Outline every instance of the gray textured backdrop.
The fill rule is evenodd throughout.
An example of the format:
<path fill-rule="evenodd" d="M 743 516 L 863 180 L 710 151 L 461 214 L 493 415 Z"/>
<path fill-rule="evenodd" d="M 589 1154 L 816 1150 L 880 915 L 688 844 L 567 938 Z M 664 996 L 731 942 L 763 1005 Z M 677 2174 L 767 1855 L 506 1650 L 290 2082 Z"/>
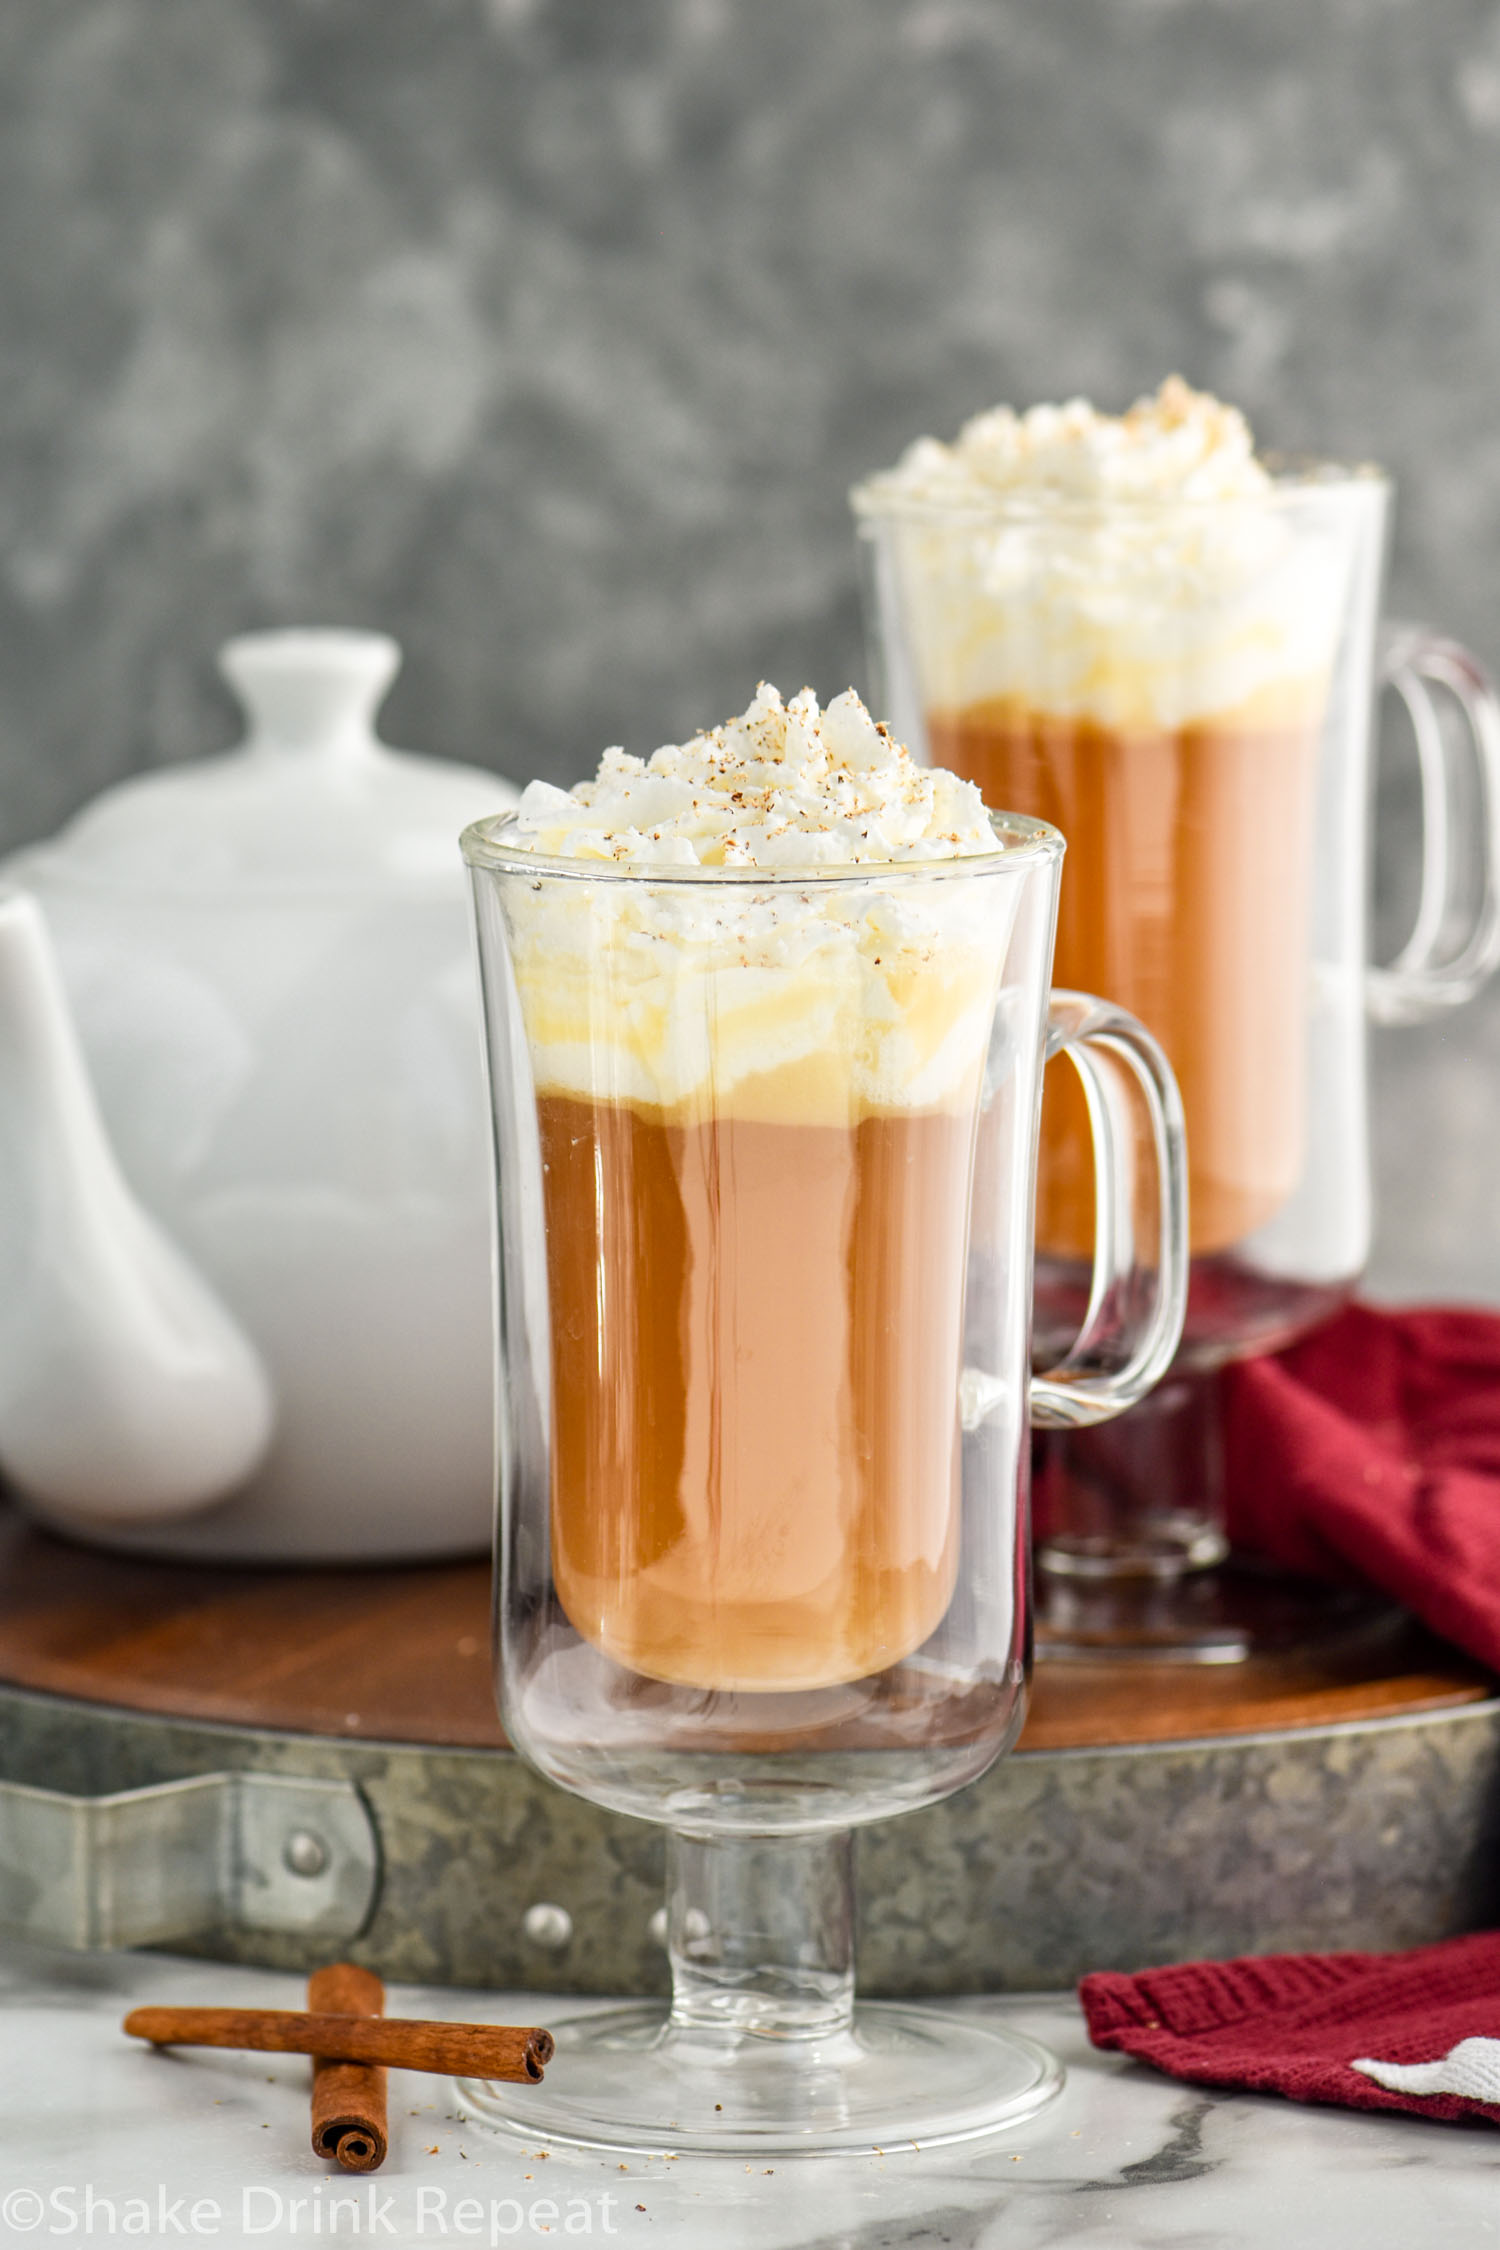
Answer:
<path fill-rule="evenodd" d="M 947 432 L 979 405 L 1086 391 L 1117 407 L 1173 366 L 1243 403 L 1266 443 L 1383 459 L 1402 488 L 1393 600 L 1500 654 L 1500 10 L 1488 0 L 2 0 L 0 68 L 0 845 L 45 832 L 108 779 L 230 738 L 209 656 L 224 634 L 260 622 L 361 621 L 395 631 L 409 655 L 386 725 L 395 738 L 510 770 L 574 779 L 613 738 L 642 749 L 740 705 L 760 674 L 830 692 L 862 671 L 844 487 L 922 427 Z M 1500 1299 L 1500 995 L 1440 1030 L 1383 1035 L 1377 1051 L 1382 1283 Z"/>

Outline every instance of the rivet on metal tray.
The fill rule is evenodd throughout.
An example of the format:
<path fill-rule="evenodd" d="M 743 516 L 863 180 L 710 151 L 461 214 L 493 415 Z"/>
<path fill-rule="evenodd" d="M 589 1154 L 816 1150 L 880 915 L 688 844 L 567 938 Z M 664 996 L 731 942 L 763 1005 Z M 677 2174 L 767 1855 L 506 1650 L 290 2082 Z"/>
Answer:
<path fill-rule="evenodd" d="M 688 1942 L 700 1941 L 709 1935 L 711 1926 L 708 1918 L 700 1908 L 689 1908 L 684 1918 L 683 1935 Z M 659 1946 L 666 1949 L 669 1941 L 669 1921 L 667 1908 L 663 1906 L 656 1909 L 647 1923 L 648 1937 Z"/>
<path fill-rule="evenodd" d="M 328 1849 L 323 1839 L 308 1829 L 296 1829 L 288 1836 L 283 1852 L 283 1862 L 289 1872 L 300 1877 L 311 1878 L 323 1873 L 328 1864 Z"/>
<path fill-rule="evenodd" d="M 548 1950 L 559 1950 L 570 1942 L 573 1932 L 572 1918 L 565 1908 L 550 1902 L 537 1902 L 528 1908 L 522 1920 L 523 1933 L 530 1942 Z"/>

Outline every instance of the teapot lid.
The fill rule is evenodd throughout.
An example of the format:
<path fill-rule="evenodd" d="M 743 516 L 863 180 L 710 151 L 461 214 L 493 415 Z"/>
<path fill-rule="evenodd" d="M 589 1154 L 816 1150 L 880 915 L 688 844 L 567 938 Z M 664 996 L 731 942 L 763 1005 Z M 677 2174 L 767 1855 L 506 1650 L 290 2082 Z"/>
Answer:
<path fill-rule="evenodd" d="M 103 792 L 47 843 L 25 851 L 13 864 L 19 880 L 202 897 L 222 892 L 313 895 L 403 889 L 455 891 L 464 879 L 457 839 L 462 828 L 517 801 L 513 785 L 483 769 L 396 750 L 378 741 L 372 722 L 402 660 L 397 642 L 379 633 L 308 629 L 247 634 L 227 642 L 218 663 L 248 714 L 246 738 L 230 752 L 135 777 Z"/>

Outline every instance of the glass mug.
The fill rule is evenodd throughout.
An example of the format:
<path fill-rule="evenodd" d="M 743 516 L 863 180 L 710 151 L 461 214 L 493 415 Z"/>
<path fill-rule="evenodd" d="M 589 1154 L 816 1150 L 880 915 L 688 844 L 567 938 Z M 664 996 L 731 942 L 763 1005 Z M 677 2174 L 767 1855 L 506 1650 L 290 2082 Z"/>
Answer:
<path fill-rule="evenodd" d="M 657 868 L 542 857 L 507 846 L 508 816 L 466 830 L 479 937 L 499 1181 L 500 1524 L 496 1594 L 499 1694 L 512 1743 L 563 1788 L 670 1829 L 668 1925 L 673 2001 L 566 2020 L 543 2088 L 464 2087 L 469 2111 L 529 2135 L 617 2148 L 819 2149 L 966 2137 L 1030 2112 L 1061 2080 L 1049 2056 L 989 2026 L 909 2008 L 853 2008 L 851 1829 L 939 1799 L 980 1775 L 1020 1731 L 1030 1651 L 1026 1523 L 1030 1419 L 1094 1423 L 1132 1404 L 1172 1359 L 1186 1298 L 1185 1208 L 1180 1100 L 1156 1043 L 1123 1011 L 1049 986 L 1062 838 L 1046 823 L 996 814 L 994 852 L 949 861 L 799 870 Z M 1066 1049 L 1088 1089 L 1101 1215 L 1092 1293 L 1074 1346 L 1050 1374 L 1029 1380 L 1036 1124 L 1045 1055 Z M 1153 1181 L 1149 1223 L 1135 1223 L 1139 1171 Z"/>
<path fill-rule="evenodd" d="M 1278 473 L 1264 494 L 1197 501 L 1000 494 L 982 507 L 919 501 L 878 476 L 854 491 L 872 657 L 892 728 L 918 752 L 978 782 L 986 798 L 1056 822 L 1068 840 L 1055 970 L 1132 1010 L 1162 1042 L 1182 1088 L 1188 1140 L 1192 1266 L 1185 1334 L 1174 1373 L 1146 1405 L 1107 1433 L 1048 1442 L 1038 1483 L 1038 1552 L 1050 1646 L 1236 1657 L 1250 1645 L 1242 1630 L 1160 1590 L 1225 1556 L 1214 1371 L 1229 1358 L 1278 1348 L 1338 1307 L 1367 1262 L 1371 1220 L 1365 1021 L 1416 1022 L 1469 1000 L 1500 960 L 1500 713 L 1482 670 L 1463 650 L 1417 627 L 1377 632 L 1389 485 L 1378 472 L 1312 464 Z M 1400 693 L 1415 725 L 1426 816 L 1421 901 L 1411 940 L 1388 969 L 1367 966 L 1372 711 L 1377 680 Z M 1087 1119 L 1071 1086 L 1049 1082 L 1042 1126 L 1037 1228 L 1039 1342 L 1062 1336 L 1087 1291 L 1092 1214 Z M 1476 878 L 1453 848 L 1457 805 L 1471 807 L 1479 892 L 1456 939 L 1451 926 Z M 1451 754 L 1429 692 L 1448 689 L 1465 719 L 1466 760 Z"/>

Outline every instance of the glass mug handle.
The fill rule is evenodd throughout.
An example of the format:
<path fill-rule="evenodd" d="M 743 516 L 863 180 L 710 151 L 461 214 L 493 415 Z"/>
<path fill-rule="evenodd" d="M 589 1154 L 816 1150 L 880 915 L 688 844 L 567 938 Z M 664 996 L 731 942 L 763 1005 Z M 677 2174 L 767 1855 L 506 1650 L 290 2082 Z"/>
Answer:
<path fill-rule="evenodd" d="M 1421 892 L 1415 924 L 1405 946 L 1390 964 L 1367 971 L 1368 1008 L 1375 1022 L 1404 1025 L 1431 1018 L 1470 1000 L 1500 963 L 1500 701 L 1484 669 L 1464 647 L 1420 625 L 1392 623 L 1384 628 L 1378 657 L 1377 682 L 1399 694 L 1412 723 L 1418 755 L 1423 813 Z M 1481 891 L 1468 935 L 1456 953 L 1442 943 L 1454 889 L 1448 753 L 1432 694 L 1434 686 L 1446 689 L 1462 710 L 1477 783 L 1482 858 Z"/>
<path fill-rule="evenodd" d="M 1065 1052 L 1079 1074 L 1092 1129 L 1095 1166 L 1095 1240 L 1091 1289 L 1081 1328 L 1065 1359 L 1031 1382 L 1032 1420 L 1043 1428 L 1078 1428 L 1108 1420 L 1136 1403 L 1165 1374 L 1180 1341 L 1187 1303 L 1189 1242 L 1185 1129 L 1180 1091 L 1162 1048 L 1141 1023 L 1126 1011 L 1085 994 L 1056 989 L 1049 1000 L 1046 1059 Z M 1134 1200 L 1137 1135 L 1131 1109 L 1145 1112 L 1155 1162 L 1157 1215 L 1154 1272 L 1144 1275 L 1135 1248 Z M 1144 1309 L 1136 1306 L 1143 1277 L 1148 1287 Z"/>

